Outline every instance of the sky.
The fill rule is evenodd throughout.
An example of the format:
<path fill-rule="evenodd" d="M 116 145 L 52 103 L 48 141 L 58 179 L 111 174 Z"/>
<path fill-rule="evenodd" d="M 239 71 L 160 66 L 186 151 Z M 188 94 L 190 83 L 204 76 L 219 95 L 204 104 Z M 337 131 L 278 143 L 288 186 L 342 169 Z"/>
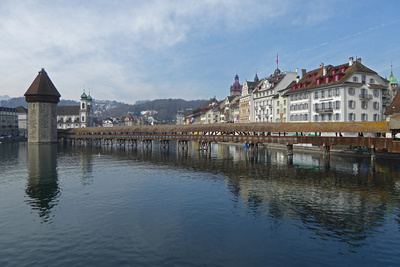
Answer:
<path fill-rule="evenodd" d="M 114 100 L 132 104 L 139 100 L 178 98 L 188 100 L 217 98 L 222 101 L 227 95 L 237 73 L 242 85 L 244 80 L 252 81 L 256 73 L 261 78 L 270 76 L 278 66 L 281 71 L 310 70 L 318 68 L 320 63 L 338 65 L 348 62 L 349 57 L 362 58 L 362 63 L 384 77 L 389 78 L 392 64 L 394 75 L 400 80 L 400 0 L 373 1 L 369 0 L 302 1 L 294 0 L 180 0 L 112 1 L 95 0 L 91 1 L 71 0 L 65 1 L 51 0 L 0 0 L 0 96 L 22 97 L 41 69 L 45 69 L 63 99 L 78 100 L 84 91 L 96 100 Z"/>

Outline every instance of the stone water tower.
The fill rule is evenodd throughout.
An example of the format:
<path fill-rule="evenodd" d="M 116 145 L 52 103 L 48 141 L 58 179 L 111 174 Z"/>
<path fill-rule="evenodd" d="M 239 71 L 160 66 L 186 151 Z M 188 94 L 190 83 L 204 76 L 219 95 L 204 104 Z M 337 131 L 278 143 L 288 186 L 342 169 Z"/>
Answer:
<path fill-rule="evenodd" d="M 44 69 L 42 69 L 24 95 L 26 100 L 28 103 L 28 143 L 53 143 L 57 142 L 57 120 L 56 107 L 61 95 L 59 93 L 47 74 Z"/>

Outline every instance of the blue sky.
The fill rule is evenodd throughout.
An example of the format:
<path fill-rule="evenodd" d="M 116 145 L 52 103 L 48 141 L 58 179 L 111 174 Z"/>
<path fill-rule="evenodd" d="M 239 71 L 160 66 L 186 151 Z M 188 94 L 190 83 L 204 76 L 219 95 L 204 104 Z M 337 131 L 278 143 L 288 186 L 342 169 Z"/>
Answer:
<path fill-rule="evenodd" d="M 260 78 L 268 76 L 276 69 L 276 57 L 279 53 L 279 69 L 294 72 L 296 68 L 311 70 L 317 68 L 320 63 L 336 65 L 347 63 L 350 56 L 362 58 L 362 63 L 385 77 L 389 77 L 392 63 L 394 75 L 400 80 L 400 1 L 341 1 L 254 0 L 156 1 L 74 1 L 30 1 L 0 0 L 0 95 L 15 97 L 23 96 L 41 68 L 45 69 L 64 99 L 78 100 L 84 89 L 96 99 L 105 99 L 134 103 L 138 100 L 167 98 L 208 99 L 215 96 L 220 100 L 226 97 L 237 73 L 242 84 L 244 79 L 253 80 L 256 71 Z"/>

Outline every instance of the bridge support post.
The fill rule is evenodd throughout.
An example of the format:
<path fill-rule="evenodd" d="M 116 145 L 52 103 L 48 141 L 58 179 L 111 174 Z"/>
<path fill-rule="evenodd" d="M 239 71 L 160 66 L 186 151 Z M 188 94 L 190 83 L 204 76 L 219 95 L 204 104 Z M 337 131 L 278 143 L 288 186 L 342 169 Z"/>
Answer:
<path fill-rule="evenodd" d="M 142 148 L 152 149 L 152 140 L 143 140 L 142 143 L 143 144 Z"/>
<path fill-rule="evenodd" d="M 288 144 L 286 144 L 287 148 L 287 155 L 289 156 L 293 156 L 293 144 L 286 143 Z"/>
<path fill-rule="evenodd" d="M 374 145 L 372 145 L 370 149 L 371 159 L 371 165 L 374 167 L 376 163 L 376 151 Z"/>
<path fill-rule="evenodd" d="M 160 150 L 169 150 L 169 140 L 160 140 L 159 142 L 159 146 Z"/>
<path fill-rule="evenodd" d="M 188 150 L 188 141 L 186 140 L 178 140 L 178 151 L 181 150 L 183 151 Z"/>
<path fill-rule="evenodd" d="M 324 150 L 324 157 L 330 157 L 330 146 L 328 145 L 323 144 Z"/>

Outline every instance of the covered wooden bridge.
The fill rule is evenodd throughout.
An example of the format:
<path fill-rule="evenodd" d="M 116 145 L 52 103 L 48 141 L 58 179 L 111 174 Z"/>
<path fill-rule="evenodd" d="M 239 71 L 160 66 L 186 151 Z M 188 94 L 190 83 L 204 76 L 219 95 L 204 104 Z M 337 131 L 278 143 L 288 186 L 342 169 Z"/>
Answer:
<path fill-rule="evenodd" d="M 58 136 L 65 141 L 83 144 L 106 145 L 129 145 L 136 146 L 138 141 L 147 146 L 151 145 L 154 140 L 159 141 L 161 146 L 168 146 L 170 141 L 176 141 L 183 150 L 190 141 L 197 142 L 206 149 L 214 142 L 225 142 L 242 143 L 256 146 L 261 143 L 269 143 L 284 144 L 288 146 L 288 151 L 296 144 L 311 144 L 324 147 L 327 153 L 331 147 L 337 145 L 357 146 L 369 148 L 373 151 L 378 149 L 393 153 L 400 153 L 400 142 L 394 138 L 396 133 L 400 131 L 400 124 L 396 119 L 389 122 L 364 122 L 330 123 L 326 122 L 318 123 L 244 123 L 169 125 L 102 127 L 80 128 L 64 130 L 59 130 Z"/>

